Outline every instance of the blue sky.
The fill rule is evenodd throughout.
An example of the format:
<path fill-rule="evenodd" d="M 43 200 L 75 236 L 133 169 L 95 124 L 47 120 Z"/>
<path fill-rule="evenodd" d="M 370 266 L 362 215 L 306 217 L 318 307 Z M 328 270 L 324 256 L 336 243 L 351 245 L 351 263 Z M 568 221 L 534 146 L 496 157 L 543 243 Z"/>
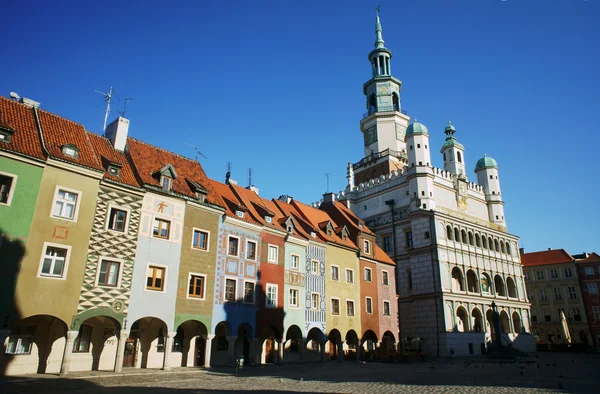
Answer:
<path fill-rule="evenodd" d="M 561 247 L 572 253 L 600 251 L 599 204 L 598 125 L 594 118 L 600 103 L 599 0 L 435 0 L 371 1 L 201 1 L 3 2 L 1 96 L 12 91 L 41 102 L 42 108 L 81 123 L 89 130 L 101 133 L 105 104 L 95 90 L 107 91 L 113 85 L 121 100 L 115 100 L 111 120 L 123 106 L 124 97 L 134 97 L 127 110 L 132 136 L 192 158 L 196 153 L 185 142 L 197 146 L 207 158 L 199 158 L 208 175 L 223 182 L 228 162 L 232 163 L 232 177 L 247 186 L 248 168 L 253 168 L 253 182 L 268 199 L 285 193 L 307 203 L 318 200 L 327 187 L 325 172 L 330 174 L 330 190 L 344 190 L 346 164 L 362 159 L 363 145 L 359 122 L 366 107 L 361 85 L 370 78 L 369 51 L 373 48 L 375 8 L 380 3 L 385 45 L 393 51 L 392 74 L 403 81 L 402 107 L 430 129 L 432 147 L 441 148 L 448 119 L 457 127 L 456 138 L 466 146 L 465 156 L 470 179 L 477 180 L 473 171 L 476 161 L 485 153 L 498 161 L 509 232 L 518 235 L 527 251 Z M 436 154 L 433 165 L 442 166 L 441 154 Z"/>

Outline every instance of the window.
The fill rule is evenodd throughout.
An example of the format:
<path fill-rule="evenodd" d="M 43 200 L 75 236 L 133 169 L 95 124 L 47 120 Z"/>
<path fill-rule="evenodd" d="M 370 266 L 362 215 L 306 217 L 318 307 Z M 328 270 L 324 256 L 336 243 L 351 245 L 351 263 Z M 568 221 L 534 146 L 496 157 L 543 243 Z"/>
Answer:
<path fill-rule="evenodd" d="M 529 272 L 527 271 L 525 272 L 524 273 L 524 277 L 526 281 L 529 281 L 531 279 L 530 276 Z"/>
<path fill-rule="evenodd" d="M 367 314 L 371 314 L 373 313 L 372 306 L 372 298 L 370 297 L 366 297 L 366 304 L 365 302 L 366 308 L 366 312 Z"/>
<path fill-rule="evenodd" d="M 332 298 L 331 301 L 331 314 L 334 315 L 339 315 L 340 313 L 340 300 L 338 299 Z"/>
<path fill-rule="evenodd" d="M 166 191 L 170 191 L 172 188 L 172 178 L 165 176 L 161 176 L 161 180 L 160 181 L 161 183 L 161 187 Z"/>
<path fill-rule="evenodd" d="M 580 309 L 577 307 L 573 307 L 572 309 L 573 317 L 575 321 L 581 321 L 582 319 Z"/>
<path fill-rule="evenodd" d="M 272 223 L 272 217 L 270 216 L 265 216 L 264 218 L 267 223 Z"/>
<path fill-rule="evenodd" d="M 577 299 L 577 295 L 576 290 L 574 286 L 569 286 L 568 289 L 569 299 Z"/>
<path fill-rule="evenodd" d="M 239 238 L 230 236 L 228 239 L 228 255 L 234 256 L 238 256 L 238 250 Z"/>
<path fill-rule="evenodd" d="M 364 273 L 365 277 L 365 281 L 370 282 L 372 281 L 372 270 L 369 268 L 365 268 Z"/>
<path fill-rule="evenodd" d="M 209 232 L 198 229 L 194 229 L 193 232 L 192 244 L 192 248 L 201 250 L 206 251 L 208 251 L 209 243 Z"/>
<path fill-rule="evenodd" d="M 35 333 L 35 326 L 24 326 L 26 327 L 15 326 L 12 331 L 8 339 L 8 343 L 5 352 L 7 354 L 19 355 L 22 354 L 30 354 L 33 341 L 33 337 Z"/>
<path fill-rule="evenodd" d="M 600 320 L 600 306 L 593 306 L 593 308 L 594 320 L 596 321 Z"/>
<path fill-rule="evenodd" d="M 255 295 L 255 284 L 252 282 L 245 282 L 244 285 L 244 300 L 243 298 L 244 303 L 247 303 L 254 304 L 255 300 L 254 293 Z"/>
<path fill-rule="evenodd" d="M 560 300 L 562 299 L 562 295 L 561 288 L 554 288 L 554 297 L 556 300 Z"/>
<path fill-rule="evenodd" d="M 347 305 L 347 316 L 353 316 L 355 315 L 354 306 L 354 301 L 352 300 L 348 300 L 346 301 Z"/>
<path fill-rule="evenodd" d="M 383 285 L 389 285 L 389 273 L 386 271 L 382 271 L 382 281 Z"/>
<path fill-rule="evenodd" d="M 120 268 L 120 262 L 111 260 L 106 260 L 102 259 L 99 266 L 98 285 L 103 286 L 110 286 L 117 287 L 118 283 Z"/>
<path fill-rule="evenodd" d="M 298 301 L 299 297 L 299 291 L 296 289 L 290 289 L 289 292 L 289 306 L 292 307 L 299 307 Z"/>
<path fill-rule="evenodd" d="M 169 238 L 170 230 L 170 221 L 165 220 L 157 218 L 154 219 L 153 232 L 153 237 L 158 238 L 164 239 L 168 239 Z"/>
<path fill-rule="evenodd" d="M 333 266 L 332 264 L 331 269 L 331 280 L 335 281 L 339 281 L 339 267 L 337 266 Z"/>
<path fill-rule="evenodd" d="M 273 263 L 277 263 L 278 261 L 278 247 L 273 245 L 269 245 L 268 248 L 268 262 Z"/>
<path fill-rule="evenodd" d="M 40 276 L 57 277 L 62 278 L 65 276 L 70 248 L 62 248 L 57 245 L 55 246 L 51 246 L 46 244 L 44 253 L 42 259 L 41 269 L 39 274 Z"/>
<path fill-rule="evenodd" d="M 244 218 L 244 212 L 239 210 L 236 210 L 236 215 L 241 218 Z"/>
<path fill-rule="evenodd" d="M 545 291 L 545 288 L 540 288 L 539 291 L 540 296 L 540 300 L 544 301 L 548 299 Z"/>
<path fill-rule="evenodd" d="M 291 269 L 298 270 L 299 268 L 299 263 L 300 257 L 299 255 L 291 254 L 291 258 L 290 265 Z"/>
<path fill-rule="evenodd" d="M 594 275 L 594 271 L 593 267 L 585 267 L 585 272 L 587 276 L 592 276 Z"/>
<path fill-rule="evenodd" d="M 182 327 L 181 326 L 177 328 L 176 334 L 173 338 L 172 345 L 172 352 L 182 353 L 184 348 L 184 331 Z"/>
<path fill-rule="evenodd" d="M 52 216 L 71 220 L 75 220 L 76 218 L 77 205 L 79 194 L 77 193 L 58 188 L 57 189 L 56 194 L 54 200 L 52 211 Z"/>
<path fill-rule="evenodd" d="M 463 161 L 462 160 L 461 154 L 458 150 L 457 153 L 457 159 L 459 163 Z"/>
<path fill-rule="evenodd" d="M 320 305 L 320 297 L 318 293 L 311 293 L 311 308 L 314 310 L 318 310 Z"/>
<path fill-rule="evenodd" d="M 370 254 L 371 244 L 369 240 L 363 240 L 363 252 L 366 254 Z"/>
<path fill-rule="evenodd" d="M 567 278 L 571 278 L 572 276 L 572 269 L 570 268 L 565 268 L 564 271 L 564 277 Z"/>
<path fill-rule="evenodd" d="M 266 307 L 269 308 L 276 308 L 277 306 L 277 295 L 278 289 L 277 285 L 267 284 L 266 289 Z"/>
<path fill-rule="evenodd" d="M 253 241 L 247 241 L 246 248 L 246 258 L 252 260 L 256 260 L 256 257 L 257 243 Z"/>
<path fill-rule="evenodd" d="M 11 204 L 12 197 L 14 190 L 14 185 L 16 182 L 16 177 L 4 173 L 0 173 L 0 204 L 9 205 Z"/>
<path fill-rule="evenodd" d="M 412 231 L 407 231 L 405 234 L 406 243 L 406 247 L 413 247 L 413 244 Z"/>
<path fill-rule="evenodd" d="M 122 232 L 126 232 L 127 219 L 128 211 L 116 208 L 110 208 L 108 226 L 107 228 L 110 230 Z"/>
<path fill-rule="evenodd" d="M 587 285 L 589 294 L 592 295 L 597 295 L 598 293 L 597 283 L 588 283 Z"/>
<path fill-rule="evenodd" d="M 536 315 L 532 315 L 532 322 L 536 323 L 537 322 L 538 322 L 537 316 Z"/>
<path fill-rule="evenodd" d="M 529 301 L 535 301 L 535 295 L 533 291 L 533 290 L 528 289 L 527 292 L 527 296 Z"/>
<path fill-rule="evenodd" d="M 550 312 L 546 309 L 544 309 L 544 321 L 547 322 L 551 322 L 552 319 L 551 318 Z"/>
<path fill-rule="evenodd" d="M 226 278 L 225 283 L 225 290 L 224 299 L 231 302 L 236 301 L 237 297 L 236 298 L 236 293 L 237 281 L 234 279 L 230 279 Z"/>
<path fill-rule="evenodd" d="M 87 325 L 81 325 L 79 331 L 78 335 L 75 340 L 73 344 L 73 353 L 85 353 L 89 352 L 91 335 L 91 327 Z"/>
<path fill-rule="evenodd" d="M 543 280 L 544 278 L 544 271 L 536 271 L 536 276 L 537 280 Z"/>
<path fill-rule="evenodd" d="M 205 276 L 203 275 L 190 274 L 189 277 L 188 298 L 193 298 L 204 299 L 205 297 L 204 291 L 205 287 Z"/>
<path fill-rule="evenodd" d="M 313 275 L 319 275 L 319 270 L 320 262 L 316 260 L 312 260 L 311 263 L 311 271 Z"/>
<path fill-rule="evenodd" d="M 147 282 L 146 289 L 151 290 L 162 291 L 164 288 L 165 268 L 161 267 L 153 266 L 148 266 L 147 273 Z"/>
<path fill-rule="evenodd" d="M 354 283 L 354 271 L 350 269 L 346 269 L 346 282 L 349 283 Z"/>
<path fill-rule="evenodd" d="M 555 269 L 551 269 L 550 271 L 550 275 L 551 279 L 558 279 L 558 271 Z"/>
<path fill-rule="evenodd" d="M 388 301 L 383 301 L 383 315 L 389 316 L 390 314 L 391 316 L 390 302 Z"/>
<path fill-rule="evenodd" d="M 389 236 L 385 236 L 383 240 L 384 251 L 388 252 L 392 250 L 391 245 L 391 237 Z"/>

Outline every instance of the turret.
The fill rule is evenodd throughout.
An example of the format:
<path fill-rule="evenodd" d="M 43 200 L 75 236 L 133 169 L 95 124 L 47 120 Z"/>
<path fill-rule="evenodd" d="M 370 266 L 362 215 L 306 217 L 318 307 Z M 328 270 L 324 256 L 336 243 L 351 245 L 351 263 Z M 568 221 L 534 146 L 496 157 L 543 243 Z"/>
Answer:
<path fill-rule="evenodd" d="M 444 170 L 453 174 L 466 176 L 464 152 L 464 146 L 457 141 L 454 135 L 456 130 L 449 120 L 445 130 L 446 137 L 441 152 L 443 154 Z"/>
<path fill-rule="evenodd" d="M 431 159 L 429 147 L 429 135 L 426 127 L 415 119 L 413 123 L 408 126 L 406 133 L 406 143 L 408 155 L 408 167 L 419 166 L 430 166 Z"/>
<path fill-rule="evenodd" d="M 503 203 L 501 195 L 500 183 L 498 175 L 498 167 L 496 161 L 492 158 L 484 155 L 484 157 L 478 160 L 475 169 L 479 185 L 483 187 L 488 207 L 489 221 L 505 227 Z"/>
<path fill-rule="evenodd" d="M 422 209 L 435 209 L 435 200 L 433 194 L 434 189 L 429 146 L 429 135 L 426 126 L 416 120 L 408 126 L 406 133 L 406 143 L 408 155 L 408 175 L 410 192 L 416 200 L 416 206 Z"/>

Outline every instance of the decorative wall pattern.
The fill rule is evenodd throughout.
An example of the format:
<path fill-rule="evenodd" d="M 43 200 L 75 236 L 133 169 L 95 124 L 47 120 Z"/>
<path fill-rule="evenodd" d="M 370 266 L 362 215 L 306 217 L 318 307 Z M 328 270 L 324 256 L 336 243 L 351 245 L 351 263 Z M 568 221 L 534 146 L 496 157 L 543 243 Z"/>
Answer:
<path fill-rule="evenodd" d="M 326 305 L 325 282 L 325 248 L 310 244 L 307 248 L 306 261 L 306 282 L 305 305 L 305 326 L 306 331 L 315 326 L 321 328 L 322 332 L 326 334 L 326 318 L 325 311 Z M 311 305 L 312 302 L 311 297 L 311 293 L 319 293 L 320 301 L 320 305 L 318 310 L 312 310 Z M 314 275 L 311 270 L 313 260 L 319 261 L 320 268 L 319 275 Z"/>

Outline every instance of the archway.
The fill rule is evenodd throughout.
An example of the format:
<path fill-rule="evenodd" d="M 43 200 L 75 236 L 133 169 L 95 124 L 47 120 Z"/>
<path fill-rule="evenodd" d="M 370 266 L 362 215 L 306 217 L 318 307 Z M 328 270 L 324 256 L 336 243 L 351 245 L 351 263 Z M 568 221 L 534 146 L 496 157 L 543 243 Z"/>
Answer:
<path fill-rule="evenodd" d="M 166 338 L 168 335 L 168 328 L 165 322 L 158 318 L 154 317 L 145 317 L 137 320 L 132 324 L 129 337 L 126 343 L 123 363 L 123 367 L 152 368 L 163 368 L 165 357 L 165 347 L 167 344 Z"/>
<path fill-rule="evenodd" d="M 465 332 L 469 331 L 468 315 L 465 309 L 461 306 L 457 308 L 456 314 L 457 320 L 456 318 L 456 323 L 457 331 L 460 332 Z"/>
<path fill-rule="evenodd" d="M 481 276 L 481 290 L 482 294 L 489 295 L 490 295 L 492 291 L 491 286 L 491 281 L 490 276 L 486 273 L 482 273 Z"/>
<path fill-rule="evenodd" d="M 501 296 L 506 296 L 506 292 L 504 282 L 501 276 L 500 275 L 496 275 L 494 279 L 494 284 L 496 291 L 496 295 Z"/>
<path fill-rule="evenodd" d="M 344 356 L 346 360 L 355 360 L 359 356 L 358 351 L 359 341 L 357 333 L 353 330 L 349 330 L 346 334 L 345 339 L 345 352 Z"/>
<path fill-rule="evenodd" d="M 492 309 L 488 309 L 486 312 L 486 343 L 490 343 L 494 341 L 495 334 L 495 330 L 493 317 L 493 313 Z"/>
<path fill-rule="evenodd" d="M 483 318 L 481 313 L 479 309 L 474 307 L 471 313 L 471 317 L 472 327 L 473 327 L 472 331 L 477 332 L 482 332 L 483 330 Z"/>
<path fill-rule="evenodd" d="M 328 349 L 329 360 L 335 360 L 342 361 L 341 355 L 343 354 L 342 345 L 342 341 L 340 332 L 336 329 L 334 329 L 329 332 L 328 337 L 327 345 Z"/>
<path fill-rule="evenodd" d="M 375 360 L 375 353 L 377 349 L 378 339 L 377 335 L 371 330 L 367 330 L 363 335 L 360 343 L 362 346 L 361 350 L 361 359 L 371 360 Z"/>
<path fill-rule="evenodd" d="M 229 339 L 232 334 L 231 328 L 228 322 L 222 321 L 215 326 L 214 335 L 211 346 L 211 355 L 210 366 L 221 366 L 230 365 L 234 362 L 231 355 L 232 351 L 233 343 L 230 344 Z"/>
<path fill-rule="evenodd" d="M 522 332 L 521 317 L 520 319 L 519 313 L 515 311 L 512 315 L 514 333 L 518 334 Z"/>
<path fill-rule="evenodd" d="M 11 332 L 6 341 L 5 351 L 0 356 L 3 366 L 3 375 L 45 373 L 60 373 L 68 326 L 64 321 L 54 316 L 48 315 L 34 315 L 21 320 L 12 327 Z"/>
<path fill-rule="evenodd" d="M 303 357 L 302 353 L 303 347 L 303 338 L 301 329 L 296 325 L 292 325 L 287 329 L 285 338 L 284 349 L 284 353 L 283 362 L 295 362 L 302 361 Z"/>
<path fill-rule="evenodd" d="M 469 292 L 475 293 L 479 293 L 479 287 L 476 273 L 471 269 L 470 268 L 467 272 L 467 288 Z"/>
<path fill-rule="evenodd" d="M 453 231 L 451 227 L 452 226 L 448 226 L 450 225 L 446 226 L 446 235 L 448 240 L 453 240 Z"/>
<path fill-rule="evenodd" d="M 69 367 L 69 371 L 94 371 L 99 370 L 110 371 L 114 370 L 118 348 L 118 337 L 120 334 L 121 326 L 119 322 L 112 317 L 100 315 L 88 318 L 82 322 L 78 329 L 78 334 L 74 342 L 73 346 L 71 359 Z"/>
<path fill-rule="evenodd" d="M 234 361 L 241 357 L 243 357 L 246 363 L 249 364 L 251 363 L 251 341 L 253 340 L 253 336 L 252 327 L 247 323 L 241 323 L 238 327 L 237 338 L 234 345 Z"/>
<path fill-rule="evenodd" d="M 173 352 L 175 361 L 180 354 L 180 362 L 174 361 L 175 365 L 179 365 L 183 367 L 190 367 L 194 366 L 198 367 L 207 365 L 206 361 L 206 342 L 208 334 L 208 329 L 202 322 L 195 320 L 189 320 L 180 324 L 177 330 L 176 335 L 173 340 Z"/>
<path fill-rule="evenodd" d="M 388 352 L 396 350 L 396 341 L 394 336 L 392 332 L 388 331 L 387 331 L 383 333 L 381 344 L 380 346 L 383 351 Z"/>
<path fill-rule="evenodd" d="M 324 352 L 324 348 L 326 339 L 324 334 L 318 327 L 313 327 L 308 333 L 306 338 L 306 342 L 304 355 L 305 361 L 323 361 Z"/>
<path fill-rule="evenodd" d="M 260 364 L 273 364 L 277 362 L 278 358 L 276 346 L 276 343 L 281 341 L 281 334 L 273 325 L 268 325 L 263 328 L 260 335 L 261 343 L 262 343 L 261 347 Z"/>
<path fill-rule="evenodd" d="M 503 333 L 507 334 L 511 331 L 510 328 L 510 323 L 508 313 L 504 310 L 503 309 L 500 313 L 500 317 L 501 327 Z"/>
<path fill-rule="evenodd" d="M 509 276 L 510 277 L 507 277 L 506 281 L 508 293 L 508 297 L 515 298 L 519 297 L 518 296 L 518 295 L 514 280 Z"/>
<path fill-rule="evenodd" d="M 464 283 L 462 271 L 458 267 L 454 267 L 452 270 L 451 274 L 452 280 L 452 290 L 455 291 L 464 291 Z"/>

